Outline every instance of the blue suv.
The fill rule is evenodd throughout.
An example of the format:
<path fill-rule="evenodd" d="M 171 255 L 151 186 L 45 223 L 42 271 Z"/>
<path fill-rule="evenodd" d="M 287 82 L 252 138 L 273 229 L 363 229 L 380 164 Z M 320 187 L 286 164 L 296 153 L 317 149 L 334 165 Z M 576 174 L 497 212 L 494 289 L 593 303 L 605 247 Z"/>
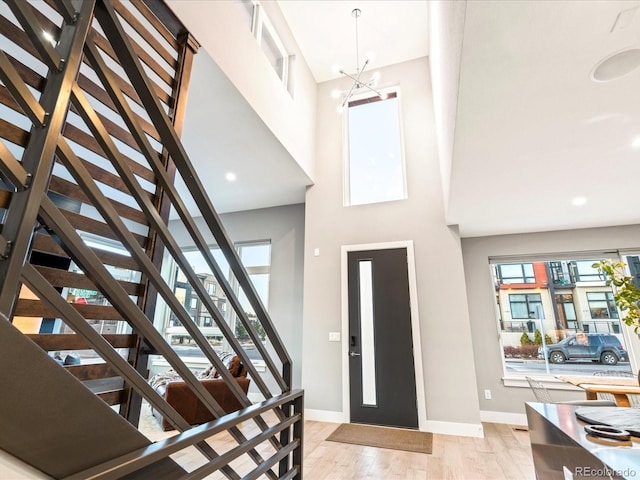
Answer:
<path fill-rule="evenodd" d="M 577 333 L 566 338 L 556 344 L 546 345 L 546 356 L 551 363 L 562 363 L 572 360 L 590 360 L 608 365 L 615 365 L 620 361 L 628 361 L 628 353 L 623 348 L 620 341 L 615 335 L 594 333 L 593 334 Z M 542 346 L 538 350 L 538 358 L 544 358 Z"/>

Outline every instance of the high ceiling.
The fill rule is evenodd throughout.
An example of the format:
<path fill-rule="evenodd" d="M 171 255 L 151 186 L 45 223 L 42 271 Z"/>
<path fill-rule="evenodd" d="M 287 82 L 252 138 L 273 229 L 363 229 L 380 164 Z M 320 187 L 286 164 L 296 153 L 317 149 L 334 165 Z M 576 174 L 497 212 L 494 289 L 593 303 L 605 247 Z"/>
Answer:
<path fill-rule="evenodd" d="M 427 2 L 423 0 L 371 0 L 367 1 L 347 0 L 279 0 L 279 6 L 317 82 L 322 82 L 340 76 L 334 67 L 339 66 L 350 74 L 355 72 L 357 63 L 360 69 L 365 61 L 370 56 L 369 70 L 425 56 L 428 54 L 428 9 Z M 358 34 L 356 38 L 356 20 L 352 13 L 357 8 L 361 12 L 357 22 Z M 356 39 L 359 55 L 356 59 Z"/>
<path fill-rule="evenodd" d="M 186 112 L 182 140 L 196 170 L 201 173 L 201 180 L 218 212 L 224 213 L 300 203 L 304 203 L 305 187 L 312 182 L 207 53 L 202 49 L 195 55 Z M 194 216 L 198 216 L 195 201 L 188 195 L 184 195 L 184 201 Z M 186 190 L 178 175 L 176 183 L 181 192 Z M 227 180 L 227 174 L 236 175 L 233 181 Z"/>
<path fill-rule="evenodd" d="M 638 194 L 630 183 L 637 173 L 640 150 L 630 145 L 640 134 L 640 69 L 611 82 L 595 83 L 589 76 L 599 60 L 615 52 L 637 46 L 640 39 L 639 1 L 515 1 L 489 0 L 467 2 L 464 16 L 462 48 L 451 169 L 448 223 L 459 224 L 461 236 L 473 236 L 629 224 L 640 221 L 636 203 Z M 359 21 L 359 47 L 361 60 L 370 51 L 376 52 L 370 69 L 428 54 L 427 1 L 399 1 L 285 0 L 278 3 L 318 83 L 334 77 L 331 66 L 337 62 L 350 71 L 355 69 L 355 23 L 350 11 L 357 6 L 363 11 Z M 276 157 L 285 170 L 278 175 L 277 191 L 290 191 L 291 197 L 277 201 L 293 203 L 304 200 L 304 185 L 309 181 L 277 142 L 271 141 Z M 252 192 L 238 183 L 232 186 L 222 182 L 211 191 L 222 196 L 230 187 L 228 212 L 246 208 L 238 202 L 238 192 Z M 251 156 L 229 146 L 230 162 L 239 166 Z M 571 203 L 580 196 L 587 202 L 578 207 Z M 445 35 L 452 30 L 451 24 L 439 29 Z M 276 192 L 264 192 L 264 200 Z"/>
<path fill-rule="evenodd" d="M 640 69 L 611 82 L 597 83 L 589 78 L 598 61 L 613 53 L 637 46 L 640 39 L 640 14 L 636 11 L 639 3 L 627 1 L 484 1 L 467 3 L 461 66 L 449 209 L 449 220 L 460 225 L 461 235 L 468 236 L 631 224 L 639 222 L 638 189 L 631 185 L 639 170 L 640 149 L 630 146 L 640 134 Z M 576 207 L 571 202 L 582 196 L 587 203 Z M 622 11 L 622 20 L 615 23 Z"/>

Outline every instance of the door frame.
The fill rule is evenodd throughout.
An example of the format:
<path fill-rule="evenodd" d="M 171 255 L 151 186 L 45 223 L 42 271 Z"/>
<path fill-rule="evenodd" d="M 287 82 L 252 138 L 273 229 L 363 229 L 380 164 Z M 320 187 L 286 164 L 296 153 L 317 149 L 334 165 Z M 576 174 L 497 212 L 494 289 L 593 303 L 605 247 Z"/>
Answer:
<path fill-rule="evenodd" d="M 350 407 L 349 364 L 347 360 L 349 351 L 348 340 L 349 336 L 348 279 L 348 253 L 354 251 L 379 250 L 405 248 L 407 253 L 407 270 L 408 276 L 412 335 L 413 343 L 416 392 L 416 401 L 418 416 L 418 427 L 420 431 L 426 431 L 427 418 L 426 413 L 425 391 L 420 330 L 416 272 L 413 240 L 399 241 L 365 244 L 343 245 L 341 249 L 341 270 L 342 342 L 342 373 L 343 407 L 344 423 L 350 423 Z"/>

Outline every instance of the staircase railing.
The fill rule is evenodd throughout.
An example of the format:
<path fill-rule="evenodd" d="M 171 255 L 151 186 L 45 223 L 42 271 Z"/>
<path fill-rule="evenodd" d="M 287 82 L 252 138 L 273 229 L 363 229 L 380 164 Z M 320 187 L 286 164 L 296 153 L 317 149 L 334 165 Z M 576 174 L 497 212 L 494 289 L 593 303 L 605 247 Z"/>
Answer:
<path fill-rule="evenodd" d="M 201 478 L 217 470 L 228 478 L 302 478 L 302 391 L 292 391 L 291 360 L 283 343 L 179 139 L 194 42 L 183 29 L 171 34 L 154 13 L 164 18 L 171 13 L 161 3 L 153 2 L 154 10 L 142 2 L 49 0 L 45 3 L 7 0 L 10 13 L 0 15 L 0 31 L 19 54 L 0 51 L 0 102 L 13 112 L 0 122 L 0 171 L 5 187 L 0 189 L 0 207 L 5 209 L 0 240 L 0 313 L 11 319 L 20 316 L 59 319 L 76 334 L 68 335 L 70 342 L 51 342 L 57 345 L 79 345 L 76 336 L 102 358 L 110 371 L 121 379 L 123 388 L 103 397 L 121 406 L 120 413 L 136 426 L 143 398 L 181 433 L 171 439 L 73 475 L 68 478 L 119 478 L 189 446 L 196 446 L 207 462 L 183 478 Z M 171 257 L 235 354 L 239 357 L 265 401 L 253 405 L 163 274 L 163 259 Z M 243 409 L 228 415 L 153 324 L 159 302 L 182 324 L 206 359 L 211 362 Z M 169 227 L 169 210 L 173 210 L 219 284 L 240 323 L 247 332 L 273 381 L 266 382 L 189 262 Z M 148 355 L 162 355 L 217 421 L 194 428 L 147 383 Z M 267 338 L 270 349 L 266 347 L 234 288 L 216 261 L 206 240 L 213 236 Z M 99 333 L 89 322 L 102 319 L 124 321 L 131 327 L 126 342 Z M 109 303 L 103 307 L 69 302 L 65 292 L 70 287 L 98 291 Z M 88 247 L 83 231 L 116 243 L 126 255 Z M 206 440 L 224 431 L 239 445 L 221 455 Z M 207 228 L 201 231 L 182 197 L 190 193 Z M 106 264 L 138 272 L 134 282 L 116 279 Z M 240 423 L 250 420 L 259 433 L 249 439 Z M 24 284 L 38 299 L 20 299 Z M 250 459 L 254 467 L 235 466 L 242 455 Z M 124 344 L 133 346 L 125 357 L 116 349 Z M 46 80 L 27 64 L 47 70 Z M 70 261 L 80 269 L 77 273 L 67 272 Z M 186 189 L 176 188 L 176 176 L 180 177 Z M 28 133 L 23 127 L 27 119 L 32 124 Z M 43 30 L 56 40 L 43 37 Z M 99 371 L 94 365 L 86 371 Z"/>

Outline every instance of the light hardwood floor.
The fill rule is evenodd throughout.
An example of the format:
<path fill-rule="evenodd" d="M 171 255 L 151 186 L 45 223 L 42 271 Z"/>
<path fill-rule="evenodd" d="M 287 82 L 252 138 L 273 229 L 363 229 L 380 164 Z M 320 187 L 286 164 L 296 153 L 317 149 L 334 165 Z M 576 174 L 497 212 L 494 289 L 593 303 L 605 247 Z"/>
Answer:
<path fill-rule="evenodd" d="M 305 421 L 304 440 L 304 479 L 309 480 L 393 479 L 404 480 L 418 479 L 449 480 L 496 480 L 509 479 L 520 480 L 535 479 L 528 432 L 517 430 L 512 426 L 499 424 L 483 423 L 485 438 L 473 438 L 434 434 L 432 455 L 337 443 L 325 440 L 339 424 L 310 421 Z M 194 449 L 189 449 L 173 456 L 174 460 L 190 471 L 203 464 L 203 457 Z M 208 441 L 218 453 L 223 453 L 237 445 L 226 432 Z M 153 441 L 177 434 L 174 432 L 162 432 L 154 424 L 155 418 L 149 422 L 141 424 L 141 430 Z M 245 456 L 232 464 L 239 474 L 245 474 L 256 465 Z M 247 422 L 239 427 L 248 438 L 258 431 L 253 423 Z M 258 449 L 266 458 L 275 451 L 267 445 Z M 211 479 L 225 478 L 217 473 L 206 478 Z"/>

